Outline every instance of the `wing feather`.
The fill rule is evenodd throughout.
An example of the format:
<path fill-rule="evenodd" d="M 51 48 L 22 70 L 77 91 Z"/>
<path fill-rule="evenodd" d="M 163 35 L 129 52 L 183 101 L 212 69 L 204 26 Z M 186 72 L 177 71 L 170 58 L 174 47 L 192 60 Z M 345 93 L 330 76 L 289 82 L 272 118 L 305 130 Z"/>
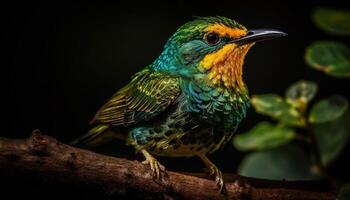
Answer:
<path fill-rule="evenodd" d="M 91 123 L 99 123 L 110 124 L 114 126 L 128 126 L 143 121 L 151 119 L 164 110 L 175 101 L 181 92 L 178 79 L 169 75 L 164 74 L 157 72 L 151 72 L 148 68 L 135 75 L 130 83 L 115 94 L 109 100 L 97 113 Z"/>

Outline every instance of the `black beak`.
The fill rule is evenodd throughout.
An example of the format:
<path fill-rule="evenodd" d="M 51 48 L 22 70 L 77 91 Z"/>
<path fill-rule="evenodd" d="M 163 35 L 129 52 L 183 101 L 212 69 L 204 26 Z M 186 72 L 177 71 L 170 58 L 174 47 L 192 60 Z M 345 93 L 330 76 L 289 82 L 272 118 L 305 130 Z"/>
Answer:
<path fill-rule="evenodd" d="M 230 41 L 230 43 L 235 43 L 239 45 L 242 45 L 254 42 L 272 39 L 280 37 L 285 36 L 288 34 L 277 30 L 269 29 L 255 29 L 257 30 L 252 30 L 248 31 L 247 35 L 237 39 Z"/>

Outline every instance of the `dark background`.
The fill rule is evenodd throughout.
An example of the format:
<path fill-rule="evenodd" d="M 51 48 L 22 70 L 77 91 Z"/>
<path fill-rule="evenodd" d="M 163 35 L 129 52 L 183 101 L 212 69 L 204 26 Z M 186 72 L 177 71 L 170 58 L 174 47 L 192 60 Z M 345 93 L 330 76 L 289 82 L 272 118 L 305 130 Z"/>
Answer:
<path fill-rule="evenodd" d="M 283 94 L 287 86 L 300 79 L 317 81 L 320 90 L 316 98 L 323 98 L 335 93 L 343 94 L 350 100 L 349 81 L 331 78 L 306 66 L 303 59 L 305 47 L 318 39 L 335 39 L 349 43 L 349 39 L 342 37 L 333 37 L 317 29 L 310 20 L 310 13 L 318 4 L 340 8 L 349 8 L 349 6 L 335 1 L 307 1 L 301 2 L 255 1 L 251 0 L 239 1 L 210 1 L 193 2 L 182 0 L 183 1 L 142 2 L 126 1 L 110 3 L 47 3 L 19 2 L 3 7 L 6 21 L 4 36 L 6 46 L 6 61 L 10 63 L 2 65 L 10 71 L 5 76 L 5 91 L 9 90 L 9 104 L 3 105 L 6 111 L 3 115 L 11 121 L 3 125 L 6 129 L 0 132 L 0 136 L 16 138 L 28 137 L 32 129 L 38 128 L 44 133 L 65 142 L 73 140 L 86 132 L 89 128 L 88 123 L 96 111 L 112 94 L 129 81 L 130 76 L 152 62 L 161 52 L 165 42 L 180 25 L 190 20 L 195 16 L 225 16 L 236 20 L 249 28 L 273 28 L 282 30 L 288 33 L 288 37 L 259 43 L 248 53 L 244 69 L 244 78 L 252 94 L 271 93 Z M 0 178 L 0 192 L 22 191 L 16 195 L 22 194 L 44 198 L 53 194 L 57 197 L 76 196 L 80 198 L 96 197 L 101 194 L 88 194 L 81 196 L 71 189 L 60 185 L 38 185 L 26 180 L 11 180 Z M 209 156 L 223 172 L 235 172 L 243 155 L 228 144 L 224 149 Z M 187 171 L 199 171 L 205 166 L 196 158 L 160 158 L 161 162 L 170 170 Z M 121 141 L 94 150 L 102 153 L 142 160 L 142 156 L 136 156 L 131 148 L 125 147 Z M 331 166 L 330 172 L 336 177 L 349 180 L 350 165 L 347 161 L 350 150 L 348 146 L 340 159 Z M 248 115 L 239 128 L 239 133 L 248 130 L 257 122 L 265 118 L 256 114 L 251 108 Z"/>

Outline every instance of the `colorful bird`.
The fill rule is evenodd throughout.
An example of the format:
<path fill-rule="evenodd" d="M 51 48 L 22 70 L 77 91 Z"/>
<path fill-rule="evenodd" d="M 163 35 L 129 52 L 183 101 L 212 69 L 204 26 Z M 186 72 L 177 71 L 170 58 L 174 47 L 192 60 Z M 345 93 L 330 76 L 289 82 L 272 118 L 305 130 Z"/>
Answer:
<path fill-rule="evenodd" d="M 100 142 L 111 136 L 123 139 L 146 157 L 144 163 L 148 163 L 155 176 L 159 178 L 164 168 L 154 156 L 188 157 L 197 156 L 202 159 L 214 177 L 220 192 L 225 188 L 221 171 L 208 159 L 207 155 L 217 150 L 230 140 L 238 125 L 245 116 L 249 105 L 248 91 L 242 77 L 242 69 L 245 57 L 249 49 L 258 41 L 284 36 L 286 33 L 271 29 L 249 30 L 235 21 L 224 17 L 199 17 L 194 20 L 182 25 L 170 38 L 165 45 L 162 53 L 154 62 L 135 74 L 129 84 L 117 91 L 97 113 L 91 122 L 96 126 L 85 135 L 74 142 L 75 144 Z"/>

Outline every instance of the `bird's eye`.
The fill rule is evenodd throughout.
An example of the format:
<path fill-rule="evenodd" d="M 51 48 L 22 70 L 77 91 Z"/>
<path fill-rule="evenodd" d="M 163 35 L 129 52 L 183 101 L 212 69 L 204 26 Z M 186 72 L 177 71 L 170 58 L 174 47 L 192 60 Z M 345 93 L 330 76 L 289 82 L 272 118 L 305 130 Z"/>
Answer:
<path fill-rule="evenodd" d="M 209 33 L 205 35 L 205 39 L 207 42 L 207 43 L 211 45 L 216 44 L 220 41 L 220 38 L 218 34 L 216 33 Z"/>

